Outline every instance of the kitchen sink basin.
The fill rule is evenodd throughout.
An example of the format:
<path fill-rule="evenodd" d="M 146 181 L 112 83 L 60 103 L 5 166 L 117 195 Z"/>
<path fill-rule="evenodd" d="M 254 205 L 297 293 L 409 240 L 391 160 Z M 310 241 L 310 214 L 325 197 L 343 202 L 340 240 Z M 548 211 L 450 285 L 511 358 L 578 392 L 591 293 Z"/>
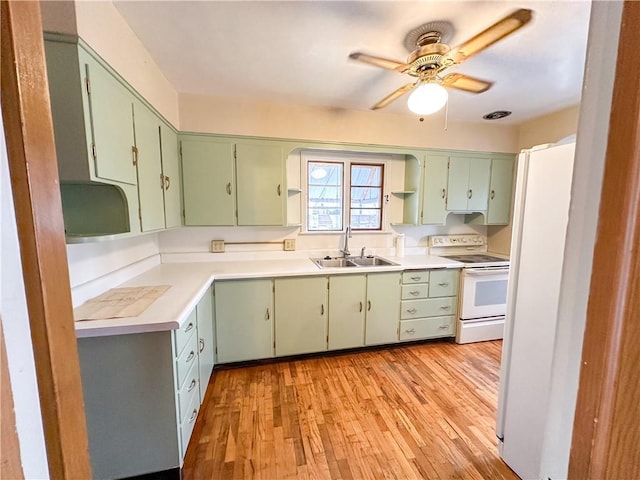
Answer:
<path fill-rule="evenodd" d="M 311 258 L 312 261 L 321 268 L 337 268 L 377 266 L 393 266 L 397 264 L 383 258 L 374 256 L 370 256 L 368 257 L 335 257 Z"/>

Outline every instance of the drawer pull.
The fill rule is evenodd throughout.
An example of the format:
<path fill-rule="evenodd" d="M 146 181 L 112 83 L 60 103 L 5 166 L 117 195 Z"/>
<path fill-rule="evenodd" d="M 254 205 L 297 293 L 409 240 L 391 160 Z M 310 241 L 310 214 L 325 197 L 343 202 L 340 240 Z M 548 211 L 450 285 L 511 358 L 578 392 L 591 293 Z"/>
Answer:
<path fill-rule="evenodd" d="M 473 193 L 472 189 L 469 189 L 468 192 L 468 199 L 471 199 L 473 195 Z"/>
<path fill-rule="evenodd" d="M 277 186 L 277 195 L 280 196 L 281 196 L 281 186 L 279 183 Z"/>
<path fill-rule="evenodd" d="M 193 423 L 197 416 L 197 411 L 195 408 L 192 413 L 190 419 L 189 417 L 188 423 Z"/>
<path fill-rule="evenodd" d="M 451 306 L 449 305 L 444 305 L 440 307 L 440 309 L 445 310 L 450 310 L 451 308 Z"/>
<path fill-rule="evenodd" d="M 192 350 L 189 354 L 185 361 L 186 363 L 190 363 L 195 357 L 195 352 Z"/>
<path fill-rule="evenodd" d="M 490 197 L 490 198 L 492 201 L 495 197 L 495 190 L 491 190 Z"/>
<path fill-rule="evenodd" d="M 190 322 L 187 326 L 185 330 L 183 331 L 186 333 L 193 329 L 193 322 Z"/>
<path fill-rule="evenodd" d="M 321 304 L 321 315 L 324 315 L 324 304 Z"/>
<path fill-rule="evenodd" d="M 420 292 L 418 291 L 410 291 L 409 293 L 412 295 L 416 296 L 420 294 Z"/>
<path fill-rule="evenodd" d="M 443 187 L 441 194 L 441 198 L 443 198 L 444 199 L 446 195 L 446 191 Z"/>
<path fill-rule="evenodd" d="M 406 311 L 411 314 L 415 314 L 417 312 L 416 308 L 409 308 L 411 309 L 407 309 Z"/>
<path fill-rule="evenodd" d="M 437 284 L 442 287 L 446 287 L 450 284 L 447 282 L 441 282 Z"/>
<path fill-rule="evenodd" d="M 368 300 L 367 303 L 367 311 L 371 311 L 372 304 L 370 300 Z"/>
<path fill-rule="evenodd" d="M 405 330 L 405 332 L 411 335 L 415 334 L 415 328 L 411 328 L 413 329 L 409 329 Z"/>
<path fill-rule="evenodd" d="M 187 390 L 187 392 L 191 392 L 196 387 L 197 383 L 195 377 L 191 382 Z"/>
<path fill-rule="evenodd" d="M 199 349 L 199 353 L 202 353 L 204 351 L 205 347 L 205 340 L 204 338 L 200 338 L 199 341 L 200 348 Z"/>
<path fill-rule="evenodd" d="M 361 300 L 359 303 L 359 312 L 362 312 L 363 310 L 363 304 Z"/>
<path fill-rule="evenodd" d="M 227 183 L 226 187 L 226 191 L 228 195 L 231 195 L 231 183 L 229 183 L 231 182 Z"/>
<path fill-rule="evenodd" d="M 268 307 L 266 310 L 265 320 L 268 321 L 270 320 L 270 310 Z"/>
<path fill-rule="evenodd" d="M 418 281 L 421 280 L 421 276 L 411 276 L 410 279 L 414 281 Z"/>
<path fill-rule="evenodd" d="M 447 324 L 439 326 L 439 329 L 444 330 L 442 329 L 447 329 L 450 327 L 448 326 L 450 325 Z"/>
<path fill-rule="evenodd" d="M 165 190 L 169 190 L 171 184 L 170 182 L 170 178 L 169 176 L 165 176 Z"/>

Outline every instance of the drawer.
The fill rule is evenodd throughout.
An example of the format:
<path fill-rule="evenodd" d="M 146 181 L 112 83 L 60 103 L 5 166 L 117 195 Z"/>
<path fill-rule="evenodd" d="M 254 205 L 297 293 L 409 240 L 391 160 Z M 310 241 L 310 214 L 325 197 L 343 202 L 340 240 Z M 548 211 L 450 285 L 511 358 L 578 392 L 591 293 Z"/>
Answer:
<path fill-rule="evenodd" d="M 190 336 L 195 332 L 197 323 L 196 312 L 195 307 L 183 324 L 181 328 L 175 331 L 175 348 L 176 356 L 179 356 L 181 353 Z"/>
<path fill-rule="evenodd" d="M 415 284 L 411 285 L 402 285 L 402 300 L 407 300 L 416 299 L 427 298 L 428 294 L 428 284 Z"/>
<path fill-rule="evenodd" d="M 197 371 L 198 357 L 198 335 L 192 335 L 187 342 L 182 352 L 176 361 L 177 383 L 177 389 L 179 390 L 184 383 L 188 373 L 194 364 Z"/>
<path fill-rule="evenodd" d="M 402 284 L 429 283 L 429 271 L 421 271 L 415 270 L 417 271 L 407 271 L 403 272 L 402 277 Z"/>
<path fill-rule="evenodd" d="M 455 296 L 458 292 L 459 270 L 455 269 L 451 270 L 438 270 L 430 272 L 429 297 L 434 297 Z"/>
<path fill-rule="evenodd" d="M 182 447 L 182 453 L 181 457 L 184 458 L 189 442 L 192 433 L 195 425 L 200 406 L 198 395 L 195 395 L 187 408 L 185 417 L 181 424 L 180 431 L 180 443 Z"/>
<path fill-rule="evenodd" d="M 419 319 L 400 321 L 400 341 L 412 340 L 451 336 L 454 334 L 454 316 L 442 316 L 438 317 L 422 318 Z"/>
<path fill-rule="evenodd" d="M 409 300 L 401 302 L 401 320 L 425 317 L 442 316 L 443 314 L 450 315 L 455 315 L 457 308 L 456 297 L 441 297 L 443 298 L 438 298 L 418 300 Z"/>
<path fill-rule="evenodd" d="M 197 362 L 193 362 L 184 382 L 181 387 L 178 393 L 178 399 L 180 415 L 179 422 L 183 421 L 187 418 L 188 408 L 192 401 L 192 396 L 199 396 L 199 370 Z"/>

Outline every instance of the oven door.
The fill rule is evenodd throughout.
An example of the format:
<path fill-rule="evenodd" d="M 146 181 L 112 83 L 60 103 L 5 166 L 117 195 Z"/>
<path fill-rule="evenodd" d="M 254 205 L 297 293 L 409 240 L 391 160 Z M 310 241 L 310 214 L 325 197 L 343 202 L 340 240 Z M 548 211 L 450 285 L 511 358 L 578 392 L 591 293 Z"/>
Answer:
<path fill-rule="evenodd" d="M 506 312 L 506 304 L 509 267 L 500 266 L 498 267 L 467 267 L 462 270 L 461 284 L 460 317 L 463 320 L 490 317 L 504 316 Z"/>

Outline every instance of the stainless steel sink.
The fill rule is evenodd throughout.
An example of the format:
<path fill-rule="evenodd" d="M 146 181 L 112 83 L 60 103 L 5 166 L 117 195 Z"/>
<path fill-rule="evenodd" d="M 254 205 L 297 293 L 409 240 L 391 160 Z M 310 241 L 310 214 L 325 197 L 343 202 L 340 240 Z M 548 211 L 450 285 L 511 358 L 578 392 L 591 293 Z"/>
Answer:
<path fill-rule="evenodd" d="M 339 268 L 356 267 L 379 266 L 393 266 L 397 264 L 381 257 L 371 256 L 369 257 L 335 257 L 311 258 L 312 261 L 321 268 Z"/>

